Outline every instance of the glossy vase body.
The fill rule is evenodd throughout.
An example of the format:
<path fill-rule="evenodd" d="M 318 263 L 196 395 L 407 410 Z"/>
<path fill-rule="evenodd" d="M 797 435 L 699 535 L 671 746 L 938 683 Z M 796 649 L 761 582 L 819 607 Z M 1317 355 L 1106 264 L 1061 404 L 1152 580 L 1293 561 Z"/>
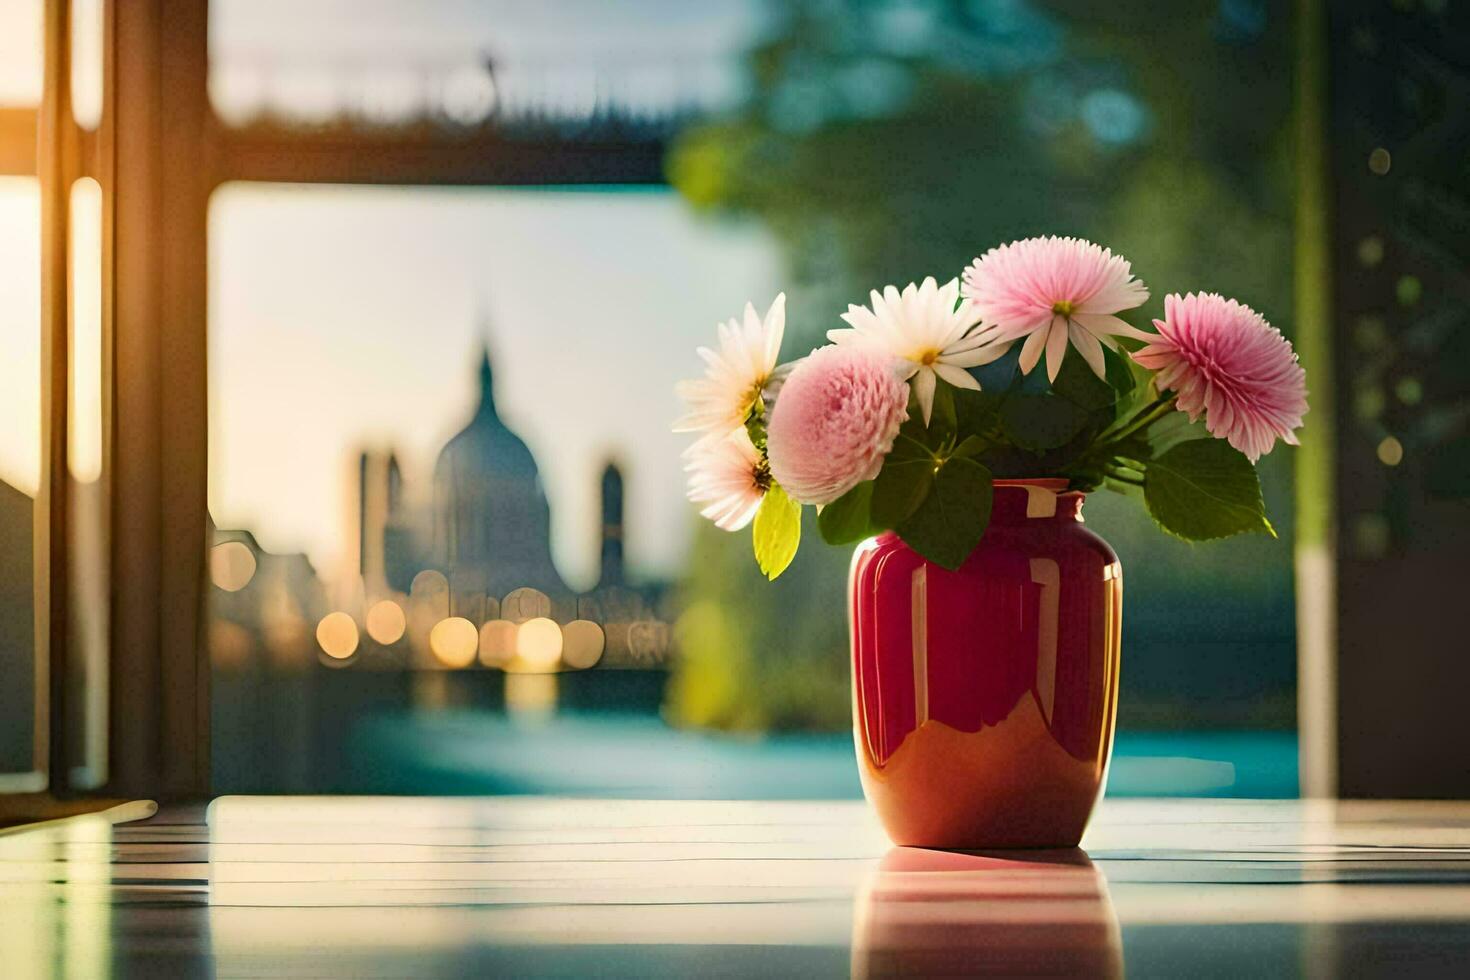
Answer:
<path fill-rule="evenodd" d="M 1120 659 L 1121 566 L 1110 546 L 1081 523 L 1082 493 L 1065 493 L 1065 480 L 997 481 L 991 519 L 983 539 L 957 572 L 927 562 L 890 532 L 862 544 L 854 555 L 849 582 L 852 648 L 855 740 L 863 788 L 895 844 L 960 849 L 1076 847 L 1106 780 L 1115 723 Z"/>

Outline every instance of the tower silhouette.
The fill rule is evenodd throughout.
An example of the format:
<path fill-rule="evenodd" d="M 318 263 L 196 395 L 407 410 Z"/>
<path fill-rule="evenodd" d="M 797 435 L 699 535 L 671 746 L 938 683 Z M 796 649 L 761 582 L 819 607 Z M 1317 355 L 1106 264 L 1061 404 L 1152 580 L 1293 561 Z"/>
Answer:
<path fill-rule="evenodd" d="M 601 481 L 601 504 L 602 518 L 600 534 L 601 538 L 599 583 L 602 587 L 623 585 L 624 580 L 624 478 L 616 462 L 609 462 L 603 471 Z"/>

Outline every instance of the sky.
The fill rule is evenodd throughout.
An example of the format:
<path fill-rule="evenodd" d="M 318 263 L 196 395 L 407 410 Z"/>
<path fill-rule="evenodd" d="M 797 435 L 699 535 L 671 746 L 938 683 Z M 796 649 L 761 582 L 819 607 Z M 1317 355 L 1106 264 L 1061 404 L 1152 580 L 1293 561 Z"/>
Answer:
<path fill-rule="evenodd" d="M 595 574 L 596 491 L 601 465 L 616 457 L 627 469 L 628 559 L 636 572 L 671 574 L 682 560 L 690 524 L 678 454 L 684 442 L 666 430 L 677 409 L 673 381 L 699 370 L 693 346 L 712 341 L 715 322 L 737 314 L 748 298 L 764 306 L 780 287 L 775 245 L 760 228 L 695 216 L 671 193 L 357 188 L 230 185 L 216 193 L 210 216 L 210 508 L 220 526 L 249 526 L 272 551 L 305 551 L 329 574 L 340 565 L 352 453 L 366 445 L 398 450 L 412 482 L 425 483 L 441 443 L 460 428 L 474 404 L 478 348 L 488 342 L 495 358 L 502 414 L 536 453 L 553 511 L 554 555 L 570 582 L 587 586 Z M 640 0 L 615 6 L 592 0 L 216 0 L 211 5 L 212 90 L 224 109 L 262 97 L 262 87 L 233 84 L 265 64 L 274 77 L 264 97 L 290 101 L 313 91 L 301 68 L 473 63 L 490 54 L 503 64 L 601 66 L 614 73 L 665 60 L 733 65 L 761 24 L 754 0 Z M 34 494 L 39 474 L 39 199 L 34 179 L 0 177 L 0 479 Z M 0 0 L 0 104 L 35 104 L 41 89 L 41 0 Z M 86 424 L 74 432 L 73 470 L 86 474 L 98 435 Z M 675 91 L 669 78 L 656 79 L 643 93 L 655 102 Z M 77 0 L 77 22 L 87 25 L 96 2 Z M 84 71 L 76 81 L 80 101 L 95 80 Z"/>
<path fill-rule="evenodd" d="M 410 485 L 426 489 L 438 449 L 467 422 L 476 401 L 479 351 L 487 342 L 492 352 L 500 413 L 536 455 L 552 507 L 554 555 L 564 576 L 585 587 L 595 578 L 598 487 L 602 465 L 614 457 L 626 467 L 627 560 L 646 573 L 674 573 L 682 560 L 691 522 L 679 456 L 687 440 L 668 431 L 680 408 L 671 390 L 676 380 L 699 371 L 694 346 L 712 342 L 717 321 L 737 314 L 749 298 L 764 306 L 780 288 L 775 245 L 760 228 L 698 218 L 668 190 L 610 192 L 311 187 L 236 185 L 218 191 L 210 214 L 210 507 L 217 524 L 253 528 L 270 551 L 306 550 L 324 572 L 335 568 L 346 528 L 355 448 L 392 448 L 399 453 Z"/>
<path fill-rule="evenodd" d="M 210 508 L 218 525 L 250 527 L 270 551 L 307 551 L 321 571 L 335 571 L 352 517 L 348 510 L 352 453 L 364 447 L 395 449 L 412 484 L 425 488 L 438 449 L 467 419 L 475 404 L 479 352 L 487 343 L 495 361 L 499 409 L 536 454 L 553 510 L 554 554 L 565 577 L 585 585 L 595 576 L 598 478 L 606 460 L 619 459 L 627 475 L 628 559 L 635 570 L 662 575 L 678 570 L 688 538 L 679 453 L 686 440 L 667 431 L 678 410 L 673 382 L 700 369 L 694 346 L 713 342 L 715 325 L 753 300 L 763 308 L 781 287 L 776 245 L 760 227 L 694 215 L 674 193 L 660 189 L 612 191 L 364 188 L 234 184 L 217 191 L 210 212 Z M 39 200 L 34 179 L 0 178 L 0 479 L 34 495 L 39 476 Z M 72 471 L 91 476 L 99 443 L 95 427 L 83 423 L 73 430 Z M 96 301 L 79 303 L 82 320 L 95 324 Z M 78 240 L 95 239 L 95 222 L 81 221 Z M 96 419 L 94 399 L 74 418 Z M 95 358 L 78 365 L 95 376 Z"/>

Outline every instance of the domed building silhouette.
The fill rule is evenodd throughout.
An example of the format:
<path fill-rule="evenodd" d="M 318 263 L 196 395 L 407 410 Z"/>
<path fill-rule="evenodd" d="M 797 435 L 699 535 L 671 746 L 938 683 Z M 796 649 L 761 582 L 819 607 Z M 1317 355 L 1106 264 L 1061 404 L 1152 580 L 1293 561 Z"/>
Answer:
<path fill-rule="evenodd" d="M 433 479 L 432 548 L 434 563 L 454 581 L 468 583 L 492 596 L 502 596 L 520 587 L 532 587 L 555 597 L 568 592 L 552 560 L 550 511 L 535 459 L 527 445 L 502 421 L 495 406 L 493 369 L 487 348 L 481 357 L 479 404 L 469 424 L 445 445 L 436 462 Z"/>

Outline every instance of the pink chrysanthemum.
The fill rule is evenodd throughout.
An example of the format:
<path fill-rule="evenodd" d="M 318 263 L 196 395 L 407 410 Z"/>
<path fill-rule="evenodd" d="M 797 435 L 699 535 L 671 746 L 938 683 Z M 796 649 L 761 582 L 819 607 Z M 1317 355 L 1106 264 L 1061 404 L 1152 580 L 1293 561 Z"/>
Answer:
<path fill-rule="evenodd" d="M 784 384 L 769 421 L 767 448 L 772 476 L 791 497 L 804 504 L 825 504 L 834 501 L 860 482 L 876 477 L 907 413 L 908 386 L 901 380 L 893 358 L 872 347 L 833 345 L 819 349 L 797 364 Z"/>
<path fill-rule="evenodd" d="M 1150 296 L 1146 286 L 1132 276 L 1130 262 L 1089 241 L 1054 237 L 1021 240 L 995 248 L 975 260 L 964 272 L 962 292 L 981 319 L 983 335 L 994 343 L 1007 345 L 1026 337 L 1018 365 L 1028 375 L 1045 350 L 1049 380 L 1056 378 L 1070 342 L 1099 377 L 1105 377 L 1104 346 L 1116 350 L 1115 336 L 1146 337 L 1114 314 L 1141 305 Z"/>
<path fill-rule="evenodd" d="M 1255 461 L 1272 448 L 1277 437 L 1292 445 L 1299 443 L 1292 431 L 1300 427 L 1307 408 L 1305 374 L 1288 340 L 1252 309 L 1214 293 L 1166 296 L 1164 320 L 1153 321 L 1160 334 L 1132 357 L 1155 372 L 1158 389 L 1177 391 L 1177 406 L 1195 420 L 1204 413 L 1206 429 Z"/>

